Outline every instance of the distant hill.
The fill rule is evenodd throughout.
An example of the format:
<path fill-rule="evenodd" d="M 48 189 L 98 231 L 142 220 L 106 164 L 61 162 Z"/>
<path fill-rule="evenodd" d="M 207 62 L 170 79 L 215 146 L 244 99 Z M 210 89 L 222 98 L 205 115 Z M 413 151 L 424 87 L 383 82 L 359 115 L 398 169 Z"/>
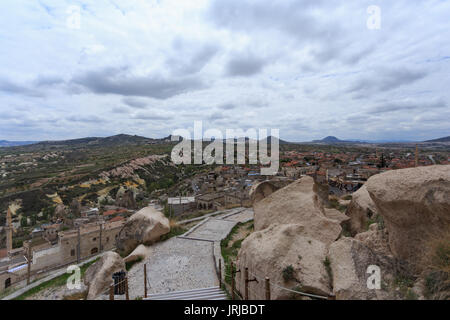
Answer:
<path fill-rule="evenodd" d="M 390 143 L 408 143 L 412 142 L 408 140 L 397 140 L 393 139 L 377 140 L 363 140 L 357 139 L 341 140 L 337 138 L 334 136 L 328 136 L 321 140 L 313 140 L 312 143 L 333 144 L 369 144 Z"/>
<path fill-rule="evenodd" d="M 37 141 L 14 141 L 0 140 L 0 147 L 6 147 L 21 146 L 33 144 L 38 143 Z"/>
<path fill-rule="evenodd" d="M 334 136 L 328 136 L 320 140 L 314 140 L 311 142 L 316 143 L 332 144 L 347 143 L 356 143 L 353 141 L 349 141 L 341 140 Z"/>
<path fill-rule="evenodd" d="M 74 148 L 97 147 L 112 147 L 128 145 L 141 145 L 163 143 L 165 139 L 153 139 L 135 135 L 120 134 L 108 137 L 91 137 L 76 139 L 52 141 L 46 141 L 36 142 L 33 144 L 20 144 L 14 146 L 17 148 L 24 148 L 29 151 L 46 150 L 51 150 L 57 148 Z"/>
<path fill-rule="evenodd" d="M 56 141 L 44 141 L 40 142 L 35 146 L 88 146 L 92 145 L 105 146 L 109 146 L 129 144 L 146 144 L 154 139 L 151 139 L 135 135 L 120 134 L 115 136 L 105 137 L 91 137 L 76 139 Z"/>
<path fill-rule="evenodd" d="M 334 136 L 328 136 L 321 140 L 323 142 L 334 143 L 345 142 L 339 139 Z"/>
<path fill-rule="evenodd" d="M 450 142 L 450 136 L 445 137 L 426 141 L 424 142 Z"/>
<path fill-rule="evenodd" d="M 271 136 L 270 136 L 266 138 L 268 144 L 269 142 L 269 145 L 271 141 L 276 139 L 278 140 L 279 145 L 288 144 L 290 144 L 290 142 L 285 141 L 281 139 Z M 262 138 L 261 140 L 263 140 Z"/>

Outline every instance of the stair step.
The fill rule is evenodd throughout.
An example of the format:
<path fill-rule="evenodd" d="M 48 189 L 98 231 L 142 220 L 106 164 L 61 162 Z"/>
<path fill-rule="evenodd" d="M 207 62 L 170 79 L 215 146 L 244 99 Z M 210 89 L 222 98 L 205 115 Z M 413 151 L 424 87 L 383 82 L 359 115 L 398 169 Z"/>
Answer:
<path fill-rule="evenodd" d="M 213 294 L 197 295 L 178 297 L 172 297 L 158 298 L 146 299 L 149 300 L 214 300 L 212 299 L 226 300 L 227 296 L 225 294 L 221 293 L 215 293 Z"/>
<path fill-rule="evenodd" d="M 209 288 L 205 288 L 180 291 L 158 294 L 152 294 L 143 300 L 226 300 L 227 297 L 223 290 L 218 287 L 211 287 Z"/>
<path fill-rule="evenodd" d="M 217 292 L 222 292 L 222 290 L 220 288 L 216 287 L 211 287 L 213 288 L 198 289 L 182 291 L 167 292 L 167 293 L 154 294 L 148 295 L 149 298 L 153 297 L 170 296 L 187 295 L 191 295 L 200 293 Z"/>

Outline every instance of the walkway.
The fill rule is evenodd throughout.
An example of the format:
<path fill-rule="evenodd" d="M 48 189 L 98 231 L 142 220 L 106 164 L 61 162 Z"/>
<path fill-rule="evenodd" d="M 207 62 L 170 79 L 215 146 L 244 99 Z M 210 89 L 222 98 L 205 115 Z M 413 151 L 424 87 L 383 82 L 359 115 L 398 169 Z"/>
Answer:
<path fill-rule="evenodd" d="M 219 215 L 207 218 L 180 237 L 172 238 L 164 242 L 158 243 L 151 247 L 152 252 L 145 261 L 135 264 L 129 272 L 129 289 L 130 299 L 144 296 L 144 285 L 143 264 L 147 263 L 148 287 L 148 294 L 164 294 L 197 289 L 217 287 L 219 284 L 216 270 L 217 266 L 216 262 L 220 256 L 220 240 L 226 237 L 234 226 L 239 222 L 246 222 L 253 219 L 253 209 L 238 208 L 232 210 L 228 210 Z"/>

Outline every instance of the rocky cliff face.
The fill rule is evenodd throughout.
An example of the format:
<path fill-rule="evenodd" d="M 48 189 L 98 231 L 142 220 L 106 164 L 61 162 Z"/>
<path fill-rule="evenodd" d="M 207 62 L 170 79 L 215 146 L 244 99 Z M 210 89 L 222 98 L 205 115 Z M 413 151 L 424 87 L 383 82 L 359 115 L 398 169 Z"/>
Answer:
<path fill-rule="evenodd" d="M 405 169 L 392 171 L 373 176 L 366 183 L 367 190 L 376 206 L 378 213 L 382 216 L 389 235 L 389 243 L 393 254 L 397 257 L 408 261 L 419 266 L 427 242 L 434 238 L 439 238 L 450 230 L 450 166 L 431 166 Z"/>

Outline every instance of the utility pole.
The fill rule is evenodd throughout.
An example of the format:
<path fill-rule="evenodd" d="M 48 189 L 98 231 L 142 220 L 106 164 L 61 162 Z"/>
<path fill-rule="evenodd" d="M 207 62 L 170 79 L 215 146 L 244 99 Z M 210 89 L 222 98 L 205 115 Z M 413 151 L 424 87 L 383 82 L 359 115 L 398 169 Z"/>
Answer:
<path fill-rule="evenodd" d="M 103 250 L 102 239 L 103 221 L 104 220 L 101 220 L 100 223 L 100 228 L 99 232 L 100 230 L 99 243 L 99 248 L 100 254 Z"/>
<path fill-rule="evenodd" d="M 31 284 L 30 283 L 31 267 L 32 252 L 31 245 L 32 245 L 30 240 L 28 243 L 27 262 L 27 285 Z"/>
<path fill-rule="evenodd" d="M 9 256 L 13 248 L 12 234 L 13 230 L 12 223 L 12 216 L 10 208 L 8 206 L 6 221 L 6 237 L 7 255 Z"/>
<path fill-rule="evenodd" d="M 77 244 L 77 264 L 81 263 L 80 262 L 80 248 L 81 250 L 80 245 L 81 238 L 80 231 L 80 227 L 78 224 L 77 231 L 77 241 L 78 239 Z"/>
<path fill-rule="evenodd" d="M 182 206 L 182 214 L 184 214 L 184 205 L 183 207 L 182 205 L 182 201 L 181 197 L 182 198 L 180 193 L 179 198 L 179 202 L 180 206 Z"/>

